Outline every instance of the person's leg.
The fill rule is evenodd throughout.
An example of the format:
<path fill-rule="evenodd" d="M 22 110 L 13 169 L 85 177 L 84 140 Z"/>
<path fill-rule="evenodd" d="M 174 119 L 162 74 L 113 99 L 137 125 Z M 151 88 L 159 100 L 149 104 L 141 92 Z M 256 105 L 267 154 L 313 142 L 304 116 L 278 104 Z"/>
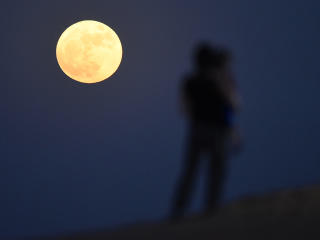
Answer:
<path fill-rule="evenodd" d="M 217 129 L 214 140 L 212 148 L 210 152 L 211 155 L 209 161 L 207 181 L 206 204 L 206 210 L 208 213 L 212 213 L 216 210 L 218 206 L 218 202 L 221 197 L 224 180 L 225 175 L 226 155 L 225 136 L 226 132 L 221 129 Z"/>
<path fill-rule="evenodd" d="M 173 205 L 172 216 L 174 218 L 178 218 L 183 216 L 186 206 L 191 198 L 192 189 L 199 160 L 200 150 L 197 142 L 193 137 L 189 142 L 187 146 L 188 147 L 186 152 L 185 165 L 182 174 L 178 183 L 178 187 L 175 193 L 174 206 Z"/>

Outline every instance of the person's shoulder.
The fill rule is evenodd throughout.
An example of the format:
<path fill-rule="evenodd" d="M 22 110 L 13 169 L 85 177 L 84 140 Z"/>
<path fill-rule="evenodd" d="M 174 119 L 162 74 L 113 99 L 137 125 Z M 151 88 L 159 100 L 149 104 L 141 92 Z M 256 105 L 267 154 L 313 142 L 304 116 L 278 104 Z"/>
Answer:
<path fill-rule="evenodd" d="M 182 78 L 182 81 L 183 85 L 189 85 L 194 83 L 196 79 L 196 78 L 195 74 L 191 73 L 189 73 L 185 74 Z"/>
<path fill-rule="evenodd" d="M 185 92 L 189 92 L 193 87 L 194 83 L 194 77 L 189 73 L 187 74 L 186 74 L 182 77 L 181 86 L 180 84 L 181 89 Z"/>

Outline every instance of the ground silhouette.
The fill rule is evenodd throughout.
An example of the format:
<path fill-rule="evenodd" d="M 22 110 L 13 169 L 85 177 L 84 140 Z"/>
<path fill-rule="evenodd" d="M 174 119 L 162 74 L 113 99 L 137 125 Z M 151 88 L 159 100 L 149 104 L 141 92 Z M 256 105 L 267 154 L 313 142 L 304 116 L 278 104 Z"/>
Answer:
<path fill-rule="evenodd" d="M 178 223 L 167 222 L 167 221 L 152 223 L 143 223 L 108 231 L 99 231 L 88 233 L 81 233 L 70 236 L 66 236 L 47 238 L 38 238 L 42 240 L 110 240 L 133 239 L 149 240 L 192 239 L 200 240 L 223 239 L 257 239 L 261 240 L 268 239 L 319 239 L 320 229 L 319 230 L 320 214 L 320 184 L 315 186 L 303 187 L 295 189 L 287 189 L 263 195 L 245 197 L 239 200 L 232 202 L 219 210 L 217 214 L 213 216 L 205 218 L 198 216 L 193 216 L 186 218 Z"/>

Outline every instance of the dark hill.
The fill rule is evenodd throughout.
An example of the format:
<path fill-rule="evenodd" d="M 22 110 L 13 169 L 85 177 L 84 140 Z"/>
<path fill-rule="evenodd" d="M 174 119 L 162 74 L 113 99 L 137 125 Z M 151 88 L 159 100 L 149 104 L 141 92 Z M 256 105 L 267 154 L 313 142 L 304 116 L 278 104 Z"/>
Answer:
<path fill-rule="evenodd" d="M 105 231 L 77 234 L 73 236 L 69 236 L 52 238 L 42 238 L 40 239 L 69 240 L 118 240 L 122 239 L 157 240 L 186 239 L 207 240 L 217 239 L 221 240 L 228 239 L 252 239 L 256 240 L 273 239 L 320 239 L 320 186 L 313 186 L 298 189 L 284 190 L 259 196 L 246 197 L 242 199 L 235 201 L 224 207 L 214 216 L 207 217 L 195 216 L 189 217 L 178 223 L 166 222 L 139 224 L 121 228 L 111 231 Z"/>

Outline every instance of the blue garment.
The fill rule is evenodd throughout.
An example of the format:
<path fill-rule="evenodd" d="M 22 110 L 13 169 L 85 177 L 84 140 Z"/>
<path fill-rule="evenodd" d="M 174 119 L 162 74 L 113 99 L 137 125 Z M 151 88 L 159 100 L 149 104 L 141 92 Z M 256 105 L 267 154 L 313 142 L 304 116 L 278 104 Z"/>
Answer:
<path fill-rule="evenodd" d="M 228 127 L 232 127 L 235 123 L 235 115 L 233 110 L 230 106 L 226 106 L 224 110 L 225 118 L 224 116 L 225 124 Z"/>

